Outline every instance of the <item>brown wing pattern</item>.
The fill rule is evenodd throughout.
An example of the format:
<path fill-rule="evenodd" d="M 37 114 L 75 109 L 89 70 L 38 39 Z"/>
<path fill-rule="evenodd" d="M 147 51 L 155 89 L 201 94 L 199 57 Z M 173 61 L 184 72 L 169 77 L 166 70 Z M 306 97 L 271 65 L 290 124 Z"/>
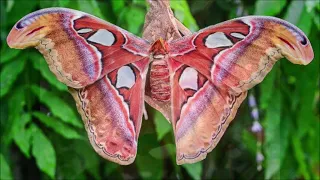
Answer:
<path fill-rule="evenodd" d="M 44 56 L 51 70 L 57 77 L 60 81 L 73 88 L 81 88 L 94 82 L 101 78 L 109 72 L 124 65 L 141 60 L 148 55 L 149 43 L 116 26 L 88 14 L 78 11 L 62 8 L 50 8 L 37 11 L 26 16 L 16 23 L 7 38 L 8 45 L 13 48 L 19 48 L 36 47 Z"/>
<path fill-rule="evenodd" d="M 90 141 L 95 150 L 103 157 L 114 162 L 125 165 L 131 164 L 134 160 L 136 155 L 138 138 L 141 126 L 142 115 L 144 106 L 144 91 L 146 66 L 140 67 L 135 64 L 128 64 L 109 73 L 103 78 L 93 84 L 81 89 L 69 89 L 74 98 L 85 125 Z M 143 60 L 148 62 L 148 59 Z"/>
<path fill-rule="evenodd" d="M 170 52 L 170 63 L 171 71 L 174 72 L 172 80 L 172 123 L 175 133 L 177 149 L 177 164 L 197 162 L 205 158 L 207 153 L 211 151 L 217 144 L 227 128 L 229 124 L 234 118 L 238 108 L 246 96 L 248 89 L 261 82 L 266 75 L 272 68 L 275 62 L 283 57 L 296 64 L 301 64 L 305 65 L 311 62 L 313 58 L 313 52 L 310 43 L 305 35 L 296 27 L 282 20 L 275 18 L 250 16 L 224 22 L 217 25 L 206 28 L 190 36 L 185 37 L 169 44 Z"/>
<path fill-rule="evenodd" d="M 13 28 L 8 36 L 7 40 L 10 47 L 19 48 L 36 47 L 44 56 L 52 72 L 56 75 L 59 80 L 67 85 L 76 102 L 78 110 L 82 117 L 91 143 L 95 150 L 103 157 L 117 163 L 125 165 L 132 163 L 135 158 L 137 150 L 137 141 L 140 130 L 143 110 L 144 106 L 144 94 L 145 78 L 149 63 L 148 52 L 150 45 L 147 41 L 141 39 L 120 28 L 102 20 L 82 12 L 69 9 L 59 8 L 50 8 L 34 12 L 21 19 Z"/>

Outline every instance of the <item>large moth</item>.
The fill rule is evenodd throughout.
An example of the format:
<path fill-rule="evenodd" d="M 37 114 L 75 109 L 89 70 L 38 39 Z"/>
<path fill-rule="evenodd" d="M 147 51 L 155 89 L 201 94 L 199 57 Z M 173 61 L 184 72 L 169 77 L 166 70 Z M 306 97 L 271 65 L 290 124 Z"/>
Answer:
<path fill-rule="evenodd" d="M 99 155 L 111 161 L 124 165 L 130 164 L 134 161 L 137 151 L 137 144 L 145 101 L 158 110 L 171 122 L 175 136 L 178 164 L 193 163 L 202 160 L 217 144 L 236 114 L 237 110 L 247 94 L 247 90 L 260 83 L 278 60 L 285 56 L 292 63 L 306 65 L 312 61 L 314 55 L 310 42 L 301 30 L 289 23 L 278 18 L 257 16 L 248 16 L 227 21 L 201 30 L 197 32 L 172 41 L 166 41 L 160 38 L 153 42 L 149 42 L 130 33 L 114 25 L 88 14 L 74 10 L 62 8 L 50 8 L 34 12 L 24 17 L 15 24 L 7 38 L 8 45 L 12 48 L 23 49 L 29 47 L 35 47 L 43 54 L 51 70 L 61 82 L 67 85 L 76 102 L 78 110 L 81 115 L 92 146 Z"/>

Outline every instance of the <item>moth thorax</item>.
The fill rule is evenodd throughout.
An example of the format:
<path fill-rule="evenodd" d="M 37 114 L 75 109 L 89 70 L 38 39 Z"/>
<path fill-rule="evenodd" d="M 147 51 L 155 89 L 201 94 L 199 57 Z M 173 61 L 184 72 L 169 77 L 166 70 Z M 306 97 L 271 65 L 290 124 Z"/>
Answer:
<path fill-rule="evenodd" d="M 150 53 L 152 57 L 152 59 L 157 60 L 162 59 L 166 58 L 165 57 L 168 53 L 168 44 L 161 38 L 159 39 L 153 43 L 150 49 L 149 50 Z"/>
<path fill-rule="evenodd" d="M 151 62 L 150 73 L 150 82 L 151 96 L 153 100 L 159 101 L 163 102 L 170 101 L 170 94 L 171 90 L 170 85 L 170 77 L 169 70 L 167 62 L 164 58 L 159 59 L 155 58 L 155 60 Z"/>

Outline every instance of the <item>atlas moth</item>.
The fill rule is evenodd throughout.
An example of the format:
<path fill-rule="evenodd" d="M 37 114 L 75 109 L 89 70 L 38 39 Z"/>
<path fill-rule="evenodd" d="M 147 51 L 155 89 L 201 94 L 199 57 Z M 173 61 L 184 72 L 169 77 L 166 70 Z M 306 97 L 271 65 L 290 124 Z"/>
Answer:
<path fill-rule="evenodd" d="M 50 8 L 34 12 L 24 17 L 15 24 L 7 38 L 8 45 L 12 48 L 23 49 L 29 47 L 35 47 L 43 54 L 52 72 L 56 75 L 57 79 L 67 85 L 76 102 L 78 110 L 81 115 L 92 146 L 99 155 L 111 161 L 124 165 L 132 164 L 136 156 L 138 138 L 140 130 L 145 101 L 164 115 L 172 125 L 174 131 L 176 146 L 176 159 L 178 164 L 193 163 L 204 159 L 209 152 L 215 147 L 234 118 L 240 105 L 245 98 L 249 89 L 261 82 L 277 61 L 285 56 L 291 63 L 308 65 L 314 57 L 310 42 L 301 30 L 286 21 L 274 17 L 252 16 L 243 17 L 223 22 L 203 29 L 197 32 L 172 41 L 167 42 L 161 38 L 152 43 L 136 36 L 116 26 L 91 15 L 79 11 L 62 8 Z"/>

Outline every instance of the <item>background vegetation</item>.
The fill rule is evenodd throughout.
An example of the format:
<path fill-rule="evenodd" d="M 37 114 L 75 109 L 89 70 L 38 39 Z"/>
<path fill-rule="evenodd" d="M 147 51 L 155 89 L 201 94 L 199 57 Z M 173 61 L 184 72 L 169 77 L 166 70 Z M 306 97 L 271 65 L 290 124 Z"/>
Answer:
<path fill-rule="evenodd" d="M 249 107 L 246 100 L 242 105 L 237 116 L 218 145 L 204 161 L 191 165 L 177 166 L 175 160 L 175 148 L 172 129 L 160 113 L 148 108 L 150 119 L 143 122 L 139 142 L 138 153 L 135 163 L 129 166 L 120 166 L 103 159 L 95 153 L 90 145 L 81 120 L 76 110 L 74 102 L 66 87 L 55 79 L 42 56 L 32 48 L 24 51 L 9 49 L 6 43 L 6 36 L 16 21 L 25 15 L 37 9 L 56 6 L 77 9 L 97 16 L 141 36 L 147 6 L 144 0 L 113 1 L 101 0 L 55 0 L 49 1 L 29 0 L 1 0 L 1 81 L 0 85 L 1 109 L 0 134 L 1 138 L 0 165 L 0 179 L 124 179 L 128 178 L 159 179 L 165 178 L 178 179 L 190 178 L 197 179 L 203 178 L 208 179 L 319 179 L 320 174 L 319 145 L 320 124 L 319 117 L 319 49 L 320 8 L 319 1 L 265 0 L 218 0 L 212 1 L 170 0 L 175 14 L 187 27 L 193 31 L 237 16 L 258 14 L 280 17 L 296 25 L 306 33 L 311 41 L 315 55 L 314 61 L 308 66 L 293 65 L 284 59 L 276 65 L 264 81 L 250 92 L 256 100 L 261 123 L 264 129 L 255 134 L 251 130 L 253 119 L 250 114 L 253 109 Z M 257 170 L 259 161 L 262 165 L 262 171 Z"/>

